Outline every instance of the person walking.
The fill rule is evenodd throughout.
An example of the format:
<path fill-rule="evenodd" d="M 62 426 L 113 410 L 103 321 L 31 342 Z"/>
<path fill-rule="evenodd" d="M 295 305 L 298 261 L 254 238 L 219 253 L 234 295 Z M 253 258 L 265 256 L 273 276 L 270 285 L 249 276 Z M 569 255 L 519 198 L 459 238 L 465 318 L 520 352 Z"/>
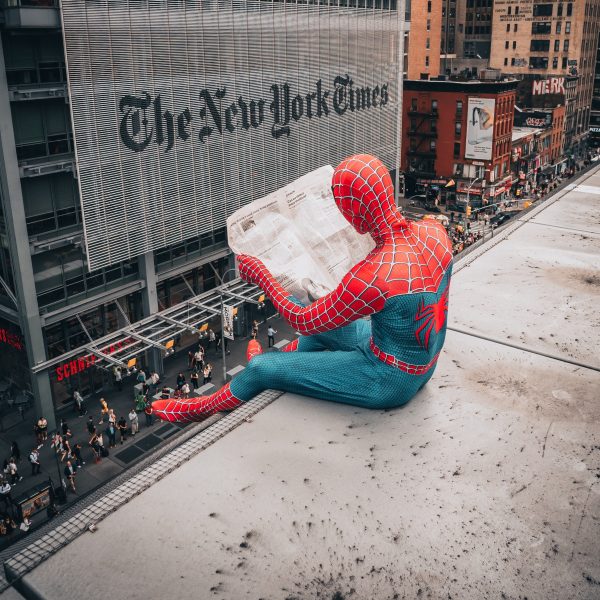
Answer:
<path fill-rule="evenodd" d="M 193 391 L 199 387 L 199 374 L 195 367 L 194 369 L 190 375 L 190 387 Z"/>
<path fill-rule="evenodd" d="M 117 432 L 116 423 L 111 423 L 109 422 L 106 432 L 108 437 L 109 443 L 109 448 L 114 448 L 116 444 L 116 434 Z"/>
<path fill-rule="evenodd" d="M 88 412 L 85 408 L 85 403 L 83 398 L 79 391 L 75 389 L 73 394 L 73 398 L 75 406 L 76 411 L 78 411 L 80 417 L 84 416 Z"/>
<path fill-rule="evenodd" d="M 267 331 L 268 341 L 268 347 L 271 347 L 275 345 L 274 337 L 277 332 L 270 324 Z"/>
<path fill-rule="evenodd" d="M 216 336 L 215 332 L 211 329 L 209 329 L 208 332 L 208 349 L 214 342 L 215 350 L 216 352 Z"/>
<path fill-rule="evenodd" d="M 99 401 L 101 405 L 101 411 L 99 424 L 102 424 L 109 414 L 109 410 L 108 405 L 105 399 L 102 396 Z"/>
<path fill-rule="evenodd" d="M 41 442 L 45 442 L 47 440 L 48 432 L 48 424 L 46 418 L 42 416 L 38 421 L 37 423 L 38 429 L 40 433 L 41 438 Z"/>
<path fill-rule="evenodd" d="M 190 387 L 188 383 L 187 382 L 183 384 L 181 388 L 181 393 L 185 399 L 189 398 L 190 391 Z"/>
<path fill-rule="evenodd" d="M 101 457 L 100 446 L 97 434 L 95 430 L 91 436 L 90 441 L 89 439 L 89 444 L 92 449 L 94 455 L 94 459 L 95 463 L 101 462 Z"/>
<path fill-rule="evenodd" d="M 120 442 L 122 445 L 125 440 L 126 442 L 127 427 L 127 423 L 124 417 L 122 416 L 119 420 L 117 424 L 117 428 L 120 434 Z"/>
<path fill-rule="evenodd" d="M 19 475 L 17 465 L 14 457 L 11 456 L 8 461 L 7 468 L 7 473 L 11 479 L 11 484 L 14 485 L 19 481 L 20 481 L 24 478 Z"/>
<path fill-rule="evenodd" d="M 75 464 L 77 468 L 81 468 L 82 465 L 85 465 L 85 461 L 82 460 L 82 455 L 81 453 L 82 447 L 80 443 L 76 443 L 73 448 L 73 455 L 75 460 Z"/>
<path fill-rule="evenodd" d="M 131 434 L 133 438 L 139 430 L 139 421 L 138 416 L 134 408 L 132 408 L 128 416 L 130 423 Z"/>
<path fill-rule="evenodd" d="M 109 425 L 111 423 L 116 426 L 116 424 L 117 420 L 116 415 L 113 409 L 109 409 L 108 417 L 108 421 Z"/>
<path fill-rule="evenodd" d="M 258 321 L 254 320 L 253 319 L 252 326 L 251 335 L 253 339 L 257 339 L 259 327 L 259 325 Z"/>
<path fill-rule="evenodd" d="M 140 368 L 136 380 L 137 378 L 137 383 L 145 383 L 147 378 L 144 370 Z"/>
<path fill-rule="evenodd" d="M 203 368 L 204 358 L 204 349 L 200 344 L 198 348 L 198 349 L 194 355 L 194 365 L 196 370 L 201 369 Z"/>
<path fill-rule="evenodd" d="M 38 448 L 34 447 L 31 451 L 29 456 L 29 460 L 32 467 L 32 476 L 41 473 L 41 467 Z"/>
<path fill-rule="evenodd" d="M 148 399 L 145 406 L 144 411 L 146 423 L 147 428 L 148 427 L 152 426 L 154 421 L 153 414 L 153 410 L 152 403 L 151 399 Z"/>
<path fill-rule="evenodd" d="M 21 461 L 21 455 L 19 447 L 16 441 L 12 441 L 11 443 L 10 452 L 11 456 L 14 458 L 17 463 Z"/>
<path fill-rule="evenodd" d="M 67 422 L 63 419 L 61 419 L 61 423 L 60 428 L 61 426 L 62 435 L 68 437 L 72 437 L 72 433 L 69 427 Z"/>
<path fill-rule="evenodd" d="M 207 363 L 204 368 L 203 373 L 203 385 L 210 382 L 212 378 L 212 365 L 209 363 Z"/>
<path fill-rule="evenodd" d="M 67 480 L 72 491 L 76 494 L 75 480 L 75 476 L 76 472 L 70 460 L 66 464 L 64 471 L 65 476 Z"/>
<path fill-rule="evenodd" d="M 88 418 L 88 421 L 86 422 L 86 426 L 89 434 L 92 435 L 95 431 L 95 427 L 93 419 L 94 418 L 90 415 Z"/>
<path fill-rule="evenodd" d="M 13 504 L 13 500 L 11 494 L 11 485 L 6 480 L 3 476 L 0 480 L 0 498 L 4 504 L 4 508 L 5 512 L 9 512 Z"/>
<path fill-rule="evenodd" d="M 176 381 L 176 388 L 177 390 L 181 390 L 186 381 L 185 375 L 181 372 L 179 372 Z"/>
<path fill-rule="evenodd" d="M 115 366 L 113 372 L 115 384 L 116 388 L 117 386 L 118 391 L 122 391 L 123 381 L 123 375 L 120 367 L 119 366 Z"/>

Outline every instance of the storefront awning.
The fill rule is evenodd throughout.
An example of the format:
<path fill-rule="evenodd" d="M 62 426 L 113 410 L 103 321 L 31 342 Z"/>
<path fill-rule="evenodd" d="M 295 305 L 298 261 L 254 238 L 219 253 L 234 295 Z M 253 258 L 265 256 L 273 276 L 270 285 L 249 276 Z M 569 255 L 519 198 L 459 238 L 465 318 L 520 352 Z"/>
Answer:
<path fill-rule="evenodd" d="M 61 368 L 71 373 L 75 373 L 92 366 L 108 369 L 117 366 L 127 369 L 135 365 L 136 359 L 152 348 L 167 352 L 171 349 L 176 338 L 186 332 L 201 334 L 210 320 L 221 313 L 221 296 L 225 304 L 235 307 L 247 302 L 259 305 L 265 295 L 261 289 L 238 278 L 225 284 L 116 331 L 98 339 L 90 339 L 88 343 L 35 366 L 31 370 L 36 373 L 53 368 Z"/>

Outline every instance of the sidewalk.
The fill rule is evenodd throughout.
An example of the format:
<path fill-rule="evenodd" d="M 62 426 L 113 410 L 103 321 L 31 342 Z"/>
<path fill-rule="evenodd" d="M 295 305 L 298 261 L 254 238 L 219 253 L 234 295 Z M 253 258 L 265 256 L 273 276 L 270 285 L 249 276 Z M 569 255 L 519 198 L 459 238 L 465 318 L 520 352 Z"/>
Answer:
<path fill-rule="evenodd" d="M 140 430 L 135 437 L 128 436 L 123 445 L 118 442 L 108 457 L 95 464 L 92 450 L 88 444 L 89 436 L 86 425 L 89 415 L 93 417 L 98 431 L 105 431 L 106 424 L 100 425 L 99 395 L 93 398 L 87 398 L 85 404 L 88 414 L 80 418 L 74 410 L 62 413 L 73 435 L 69 440 L 72 447 L 77 443 L 81 443 L 84 466 L 77 470 L 76 481 L 77 494 L 67 491 L 67 504 L 59 505 L 57 509 L 62 510 L 131 466 L 166 440 L 170 440 L 181 431 L 185 424 L 177 425 L 155 420 L 152 426 L 146 426 L 144 414 L 139 414 Z M 11 489 L 13 501 L 17 501 L 34 488 L 51 480 L 55 486 L 59 486 L 59 477 L 64 478 L 63 472 L 66 462 L 57 462 L 56 453 L 50 446 L 51 430 L 40 451 L 41 473 L 32 477 L 28 456 L 36 441 L 33 428 L 38 416 L 31 408 L 24 416 L 24 420 L 7 428 L 0 436 L 0 459 L 9 458 L 11 441 L 16 441 L 21 451 L 21 459 L 18 465 L 20 474 L 24 478 Z M 127 415 L 134 405 L 134 394 L 135 376 L 124 379 L 121 392 L 117 388 L 106 390 L 102 393 L 110 408 L 114 409 L 118 419 L 123 415 L 128 422 Z M 164 360 L 165 373 L 161 382 L 174 388 L 177 374 L 182 371 L 189 381 L 188 357 L 187 353 L 190 348 L 182 348 L 178 353 Z M 231 353 L 226 356 L 226 367 L 228 371 L 237 366 L 245 366 L 247 342 L 249 338 L 239 338 L 227 345 Z M 212 381 L 218 389 L 223 383 L 222 352 L 211 347 L 205 357 L 213 366 Z M 276 341 L 295 339 L 295 331 L 277 314 L 268 321 L 277 330 Z M 261 323 L 258 338 L 265 352 L 274 351 L 267 347 L 267 323 Z M 9 536 L 0 537 L 0 549 L 8 546 L 25 534 L 17 531 Z M 33 516 L 31 531 L 47 521 L 46 513 L 43 511 Z M 105 445 L 108 449 L 108 437 L 104 435 Z"/>

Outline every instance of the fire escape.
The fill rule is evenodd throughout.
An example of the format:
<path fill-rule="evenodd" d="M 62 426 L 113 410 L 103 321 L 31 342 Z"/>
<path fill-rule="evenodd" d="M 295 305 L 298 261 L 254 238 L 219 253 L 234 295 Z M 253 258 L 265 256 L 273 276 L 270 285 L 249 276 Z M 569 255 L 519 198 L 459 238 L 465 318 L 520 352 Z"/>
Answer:
<path fill-rule="evenodd" d="M 409 121 L 408 134 L 409 147 L 407 152 L 408 160 L 408 172 L 417 177 L 424 178 L 436 178 L 435 164 L 438 132 L 437 124 L 439 115 L 436 100 L 431 101 L 430 107 L 426 107 L 426 101 L 422 100 L 417 104 L 415 98 L 408 112 Z"/>

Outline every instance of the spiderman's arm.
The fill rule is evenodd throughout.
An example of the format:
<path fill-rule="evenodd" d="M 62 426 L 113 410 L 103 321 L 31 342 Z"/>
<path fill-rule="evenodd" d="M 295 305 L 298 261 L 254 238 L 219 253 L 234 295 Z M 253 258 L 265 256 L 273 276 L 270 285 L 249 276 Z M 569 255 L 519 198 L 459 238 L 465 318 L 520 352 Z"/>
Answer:
<path fill-rule="evenodd" d="M 276 309 L 292 327 L 302 334 L 309 335 L 339 328 L 360 318 L 380 311 L 385 303 L 385 290 L 376 273 L 361 263 L 354 267 L 343 279 L 340 285 L 329 294 L 305 307 L 300 306 L 290 299 L 289 293 L 279 284 L 260 260 L 254 257 L 238 255 L 240 276 L 246 281 L 253 283 L 262 288 L 272 301 Z"/>

